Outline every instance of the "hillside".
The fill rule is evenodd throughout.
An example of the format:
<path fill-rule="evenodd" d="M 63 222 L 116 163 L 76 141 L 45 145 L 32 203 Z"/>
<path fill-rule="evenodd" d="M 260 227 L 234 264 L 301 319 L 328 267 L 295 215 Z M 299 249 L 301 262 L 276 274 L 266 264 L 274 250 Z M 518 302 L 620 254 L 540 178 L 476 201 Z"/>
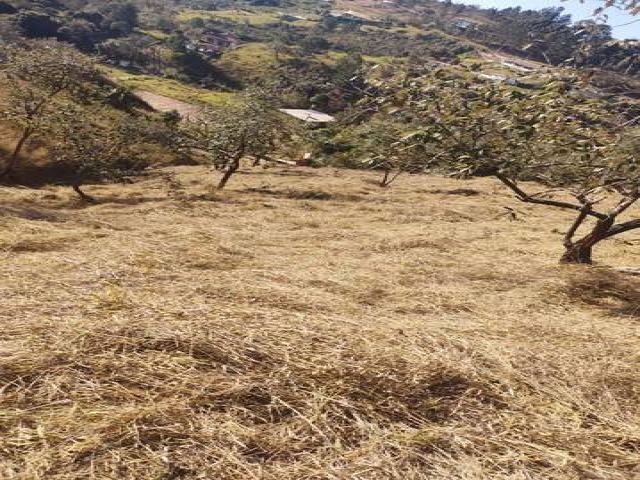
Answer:
<path fill-rule="evenodd" d="M 574 26 L 561 10 L 488 10 L 429 0 L 113 0 L 0 0 L 0 321 L 0 480 L 640 480 L 640 257 L 640 69 L 637 42 L 615 42 L 606 27 L 591 21 Z"/>
<path fill-rule="evenodd" d="M 353 95 L 344 95 L 344 79 L 357 73 L 357 69 L 326 60 L 357 55 L 370 65 L 394 62 L 398 67 L 420 65 L 434 60 L 449 63 L 491 55 L 531 61 L 546 67 L 593 69 L 617 73 L 623 77 L 609 76 L 606 81 L 617 92 L 638 90 L 636 75 L 640 70 L 638 41 L 615 41 L 606 27 L 588 22 L 573 26 L 561 10 L 525 11 L 518 9 L 490 10 L 434 0 L 336 0 L 331 2 L 285 1 L 226 1 L 214 2 L 182 0 L 166 5 L 155 2 L 129 1 L 103 2 L 99 0 L 42 2 L 23 0 L 10 0 L 11 13 L 0 13 L 0 37 L 53 37 L 73 44 L 83 52 L 100 55 L 127 87 L 184 101 L 216 104 L 223 98 L 245 88 L 258 86 L 275 92 L 286 108 L 307 108 L 326 95 L 338 99 L 331 104 L 321 104 L 322 109 L 338 112 L 354 101 Z"/>
<path fill-rule="evenodd" d="M 224 193 L 210 195 L 211 174 L 195 166 L 160 171 L 135 185 L 91 187 L 103 203 L 95 206 L 79 205 L 69 191 L 53 187 L 37 191 L 5 188 L 1 190 L 3 331 L 0 337 L 1 418 L 0 477 L 56 480 L 93 478 L 146 479 L 456 479 L 630 479 L 638 476 L 640 442 L 638 305 L 640 284 L 632 277 L 611 274 L 604 264 L 588 270 L 556 266 L 561 228 L 572 216 L 518 203 L 490 179 L 464 181 L 411 175 L 389 191 L 374 186 L 372 174 L 328 169 L 254 169 L 243 175 Z M 611 265 L 628 266 L 637 262 L 636 234 L 598 248 Z"/>

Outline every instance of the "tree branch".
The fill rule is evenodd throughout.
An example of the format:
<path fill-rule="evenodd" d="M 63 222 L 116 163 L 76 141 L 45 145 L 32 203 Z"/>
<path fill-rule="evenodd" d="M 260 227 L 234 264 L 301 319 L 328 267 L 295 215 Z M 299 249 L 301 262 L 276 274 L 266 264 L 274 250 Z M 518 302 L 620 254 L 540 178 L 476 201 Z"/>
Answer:
<path fill-rule="evenodd" d="M 584 221 L 589 214 L 592 208 L 592 203 L 585 203 L 581 209 L 579 214 L 570 228 L 565 235 L 564 240 L 564 245 L 567 249 L 573 246 L 573 242 L 572 240 L 576 232 L 580 226 Z"/>
<path fill-rule="evenodd" d="M 613 225 L 607 232 L 605 238 L 609 238 L 622 233 L 632 230 L 640 228 L 640 219 L 636 219 L 615 225 Z"/>
<path fill-rule="evenodd" d="M 521 189 L 515 182 L 508 178 L 500 172 L 496 172 L 494 175 L 504 184 L 514 192 L 519 200 L 525 203 L 531 203 L 552 206 L 582 212 L 584 205 L 580 205 L 554 200 L 537 198 L 528 194 Z M 586 214 L 604 221 L 609 216 L 589 209 Z"/>
<path fill-rule="evenodd" d="M 630 207 L 640 198 L 636 195 L 634 195 L 624 199 L 613 209 L 609 212 L 608 217 L 612 219 L 616 218 L 616 217 L 622 213 Z"/>

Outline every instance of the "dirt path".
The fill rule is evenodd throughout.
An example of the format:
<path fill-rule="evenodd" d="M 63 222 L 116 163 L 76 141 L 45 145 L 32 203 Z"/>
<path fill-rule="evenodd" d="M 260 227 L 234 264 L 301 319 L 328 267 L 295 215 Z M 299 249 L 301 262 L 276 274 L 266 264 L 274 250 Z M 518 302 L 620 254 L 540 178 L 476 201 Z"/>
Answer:
<path fill-rule="evenodd" d="M 195 105 L 151 92 L 143 90 L 136 90 L 134 93 L 156 110 L 162 112 L 166 112 L 174 110 L 178 112 L 185 120 L 195 120 L 200 116 L 201 108 Z"/>

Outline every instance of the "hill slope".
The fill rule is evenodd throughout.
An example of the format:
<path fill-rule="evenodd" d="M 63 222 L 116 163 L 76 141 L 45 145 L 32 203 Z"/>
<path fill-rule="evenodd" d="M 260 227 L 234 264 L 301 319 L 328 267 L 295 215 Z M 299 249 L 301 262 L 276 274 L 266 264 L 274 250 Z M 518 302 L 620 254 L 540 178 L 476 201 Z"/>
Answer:
<path fill-rule="evenodd" d="M 490 180 L 459 181 L 408 175 L 390 191 L 376 188 L 369 173 L 303 169 L 258 169 L 234 179 L 229 191 L 211 198 L 208 173 L 197 167 L 181 167 L 129 186 L 95 186 L 90 191 L 105 203 L 79 208 L 67 190 L 1 190 L 1 280 L 3 331 L 0 335 L 0 411 L 0 477 L 57 480 L 94 478 L 145 479 L 466 479 L 632 479 L 640 473 L 639 282 L 607 273 L 604 266 L 589 269 L 557 267 L 562 225 L 567 225 L 571 214 L 515 204 L 510 196 Z M 633 236 L 603 245 L 597 253 L 619 266 L 637 262 Z M 506 205 L 516 209 L 516 220 L 505 214 Z"/>

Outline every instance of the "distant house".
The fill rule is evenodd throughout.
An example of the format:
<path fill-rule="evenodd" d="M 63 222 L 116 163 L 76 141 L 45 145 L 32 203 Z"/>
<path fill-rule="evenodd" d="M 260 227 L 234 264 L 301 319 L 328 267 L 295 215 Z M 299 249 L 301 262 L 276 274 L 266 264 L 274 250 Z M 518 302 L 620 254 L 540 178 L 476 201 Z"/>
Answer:
<path fill-rule="evenodd" d="M 239 45 L 240 41 L 235 35 L 231 33 L 210 30 L 203 33 L 199 38 L 191 40 L 187 45 L 187 49 L 214 56 L 222 54 L 226 50 L 233 48 Z"/>
<path fill-rule="evenodd" d="M 521 86 L 521 84 L 518 80 L 514 78 L 510 78 L 502 75 L 496 75 L 480 73 L 476 77 L 486 80 L 493 81 L 499 83 L 504 83 L 513 86 Z"/>
<path fill-rule="evenodd" d="M 453 25 L 457 28 L 461 30 L 467 30 L 475 28 L 477 24 L 474 22 L 467 20 L 459 20 L 453 23 Z"/>
<path fill-rule="evenodd" d="M 280 13 L 279 16 L 280 19 L 287 22 L 292 22 L 309 20 L 307 17 L 296 15 L 284 13 Z"/>
<path fill-rule="evenodd" d="M 369 24 L 380 23 L 379 21 L 372 18 L 366 15 L 350 10 L 346 11 L 336 10 L 331 10 L 328 15 L 339 21 L 346 23 L 365 24 Z"/>
<path fill-rule="evenodd" d="M 333 116 L 314 110 L 308 109 L 279 109 L 279 111 L 293 117 L 308 123 L 323 124 L 333 122 L 336 120 Z"/>

